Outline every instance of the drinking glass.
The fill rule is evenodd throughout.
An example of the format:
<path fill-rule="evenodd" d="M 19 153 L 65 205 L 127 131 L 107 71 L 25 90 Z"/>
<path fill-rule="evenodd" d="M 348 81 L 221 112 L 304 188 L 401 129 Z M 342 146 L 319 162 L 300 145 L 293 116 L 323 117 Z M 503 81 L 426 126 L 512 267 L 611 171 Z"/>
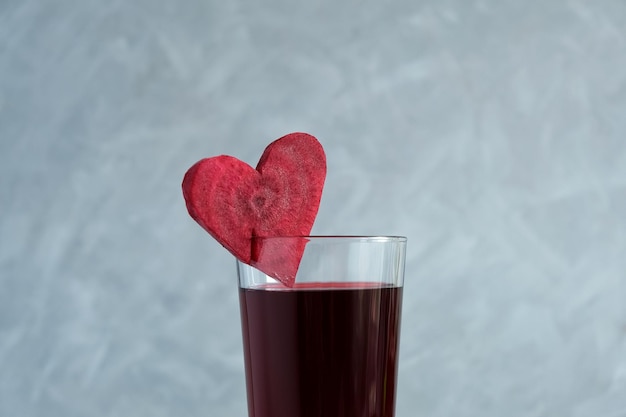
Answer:
<path fill-rule="evenodd" d="M 309 236 L 256 238 L 273 247 L 297 247 L 302 241 L 306 242 L 294 286 L 287 287 L 252 266 L 238 261 L 239 292 L 243 339 L 248 409 L 249 417 L 394 417 L 402 295 L 405 259 L 406 238 L 398 236 Z"/>

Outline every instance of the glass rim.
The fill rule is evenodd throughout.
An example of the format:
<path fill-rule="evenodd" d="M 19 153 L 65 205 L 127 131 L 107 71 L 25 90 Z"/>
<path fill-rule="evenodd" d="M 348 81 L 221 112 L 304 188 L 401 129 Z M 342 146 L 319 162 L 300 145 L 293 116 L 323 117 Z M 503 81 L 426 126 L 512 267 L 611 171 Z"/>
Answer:
<path fill-rule="evenodd" d="M 398 235 L 282 235 L 280 236 L 253 236 L 251 240 L 263 240 L 286 239 L 302 239 L 322 241 L 322 240 L 353 241 L 378 242 L 381 243 L 385 242 L 396 243 L 402 243 L 407 241 L 407 237 Z"/>

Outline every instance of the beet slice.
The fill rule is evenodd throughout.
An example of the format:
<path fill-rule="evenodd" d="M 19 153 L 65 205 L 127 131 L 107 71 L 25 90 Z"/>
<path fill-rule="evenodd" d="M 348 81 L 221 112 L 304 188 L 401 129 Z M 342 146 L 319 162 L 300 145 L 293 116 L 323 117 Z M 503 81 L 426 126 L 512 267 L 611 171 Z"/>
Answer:
<path fill-rule="evenodd" d="M 306 236 L 310 234 L 319 206 L 326 173 L 326 158 L 322 147 L 315 137 L 305 133 L 292 133 L 275 140 L 266 148 L 255 169 L 234 157 L 224 155 L 203 159 L 192 166 L 184 176 L 182 187 L 188 211 L 192 218 L 238 259 L 257 268 L 288 286 L 293 285 L 304 247 L 307 239 L 252 239 L 256 237 L 273 237 Z"/>
<path fill-rule="evenodd" d="M 309 240 L 305 237 L 280 237 L 271 239 L 255 238 L 252 239 L 252 256 L 250 264 L 270 276 L 278 280 L 288 287 L 292 287 L 295 283 L 295 279 L 306 244 Z"/>

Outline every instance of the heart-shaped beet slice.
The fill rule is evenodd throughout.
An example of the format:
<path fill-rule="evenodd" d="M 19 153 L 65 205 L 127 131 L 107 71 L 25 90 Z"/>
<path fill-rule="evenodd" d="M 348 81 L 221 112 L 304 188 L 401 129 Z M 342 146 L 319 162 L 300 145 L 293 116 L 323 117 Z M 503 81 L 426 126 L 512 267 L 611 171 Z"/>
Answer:
<path fill-rule="evenodd" d="M 288 286 L 293 285 L 304 247 L 306 239 L 254 239 L 258 237 L 273 237 L 306 236 L 310 234 L 319 206 L 326 173 L 326 159 L 322 146 L 313 136 L 303 133 L 292 133 L 274 141 L 266 148 L 255 169 L 234 157 L 224 155 L 203 159 L 192 166 L 185 175 L 182 186 L 189 214 L 197 222 L 238 259 L 257 268 Z"/>

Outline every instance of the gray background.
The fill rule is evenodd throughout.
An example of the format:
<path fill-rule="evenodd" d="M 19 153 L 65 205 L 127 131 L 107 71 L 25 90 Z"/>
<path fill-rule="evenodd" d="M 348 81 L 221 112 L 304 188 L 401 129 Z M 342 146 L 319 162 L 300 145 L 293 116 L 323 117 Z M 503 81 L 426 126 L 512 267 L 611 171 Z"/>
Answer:
<path fill-rule="evenodd" d="M 264 1 L 190 1 L 0 0 L 0 417 L 244 416 L 246 411 L 234 259 L 187 216 L 179 186 L 186 168 L 202 157 L 228 153 L 254 165 L 268 142 L 292 130 L 315 134 L 326 148 L 330 172 L 314 233 L 404 234 L 409 241 L 397 417 L 532 417 L 626 417 L 626 2 L 618 0 L 524 1 Z"/>

